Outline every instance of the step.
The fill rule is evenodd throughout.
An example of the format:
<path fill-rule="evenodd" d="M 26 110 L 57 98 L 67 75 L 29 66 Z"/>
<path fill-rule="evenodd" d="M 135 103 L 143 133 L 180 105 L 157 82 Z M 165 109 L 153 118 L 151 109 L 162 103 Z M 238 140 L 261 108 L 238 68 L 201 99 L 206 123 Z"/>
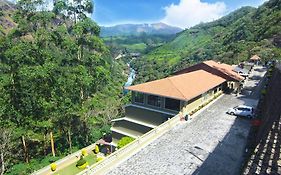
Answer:
<path fill-rule="evenodd" d="M 148 127 L 153 129 L 154 128 L 158 126 L 147 122 L 135 119 L 128 117 L 124 117 L 122 118 L 112 120 L 112 122 L 116 122 L 124 120 L 127 121 L 141 125 Z"/>

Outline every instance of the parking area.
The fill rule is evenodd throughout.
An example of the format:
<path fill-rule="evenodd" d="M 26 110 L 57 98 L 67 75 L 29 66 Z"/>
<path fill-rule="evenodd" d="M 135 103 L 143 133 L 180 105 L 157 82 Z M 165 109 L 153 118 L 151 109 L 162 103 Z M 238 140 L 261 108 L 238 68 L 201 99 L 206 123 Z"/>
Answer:
<path fill-rule="evenodd" d="M 261 88 L 256 86 L 261 84 L 259 82 L 263 77 L 266 70 L 255 69 L 250 76 L 259 76 L 258 80 L 250 78 L 245 85 L 252 91 L 247 95 L 225 95 L 200 113 L 191 121 L 183 122 L 171 130 L 130 158 L 108 173 L 110 175 L 133 175 L 138 174 L 143 175 L 150 174 L 161 175 L 165 174 L 174 175 L 190 174 L 199 175 L 214 175 L 221 174 L 234 175 L 239 174 L 241 164 L 242 166 L 244 152 L 250 128 L 250 120 L 242 117 L 238 117 L 226 114 L 227 109 L 239 105 L 257 106 L 258 99 L 252 95 Z"/>

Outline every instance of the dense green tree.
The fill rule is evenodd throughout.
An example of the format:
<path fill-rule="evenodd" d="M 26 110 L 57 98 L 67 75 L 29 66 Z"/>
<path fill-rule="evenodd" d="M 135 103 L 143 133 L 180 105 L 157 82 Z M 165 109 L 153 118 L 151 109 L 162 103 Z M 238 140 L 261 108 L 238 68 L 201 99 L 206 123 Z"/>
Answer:
<path fill-rule="evenodd" d="M 12 174 L 19 172 L 28 174 L 32 171 L 46 165 L 45 159 L 50 159 L 51 147 L 50 135 L 54 134 L 54 138 L 56 155 L 61 156 L 88 145 L 94 142 L 101 136 L 101 132 L 109 129 L 110 120 L 122 114 L 123 99 L 121 95 L 122 91 L 122 85 L 126 78 L 121 74 L 125 66 L 112 60 L 107 48 L 99 37 L 100 29 L 98 25 L 85 15 L 92 12 L 93 5 L 91 1 L 57 1 L 53 11 L 47 11 L 42 8 L 44 1 L 21 0 L 17 3 L 18 9 L 14 14 L 14 19 L 18 26 L 0 38 L 0 128 L 8 132 L 7 138 L 1 137 L 0 154 L 7 151 L 1 160 L 5 166 L 2 171 Z M 2 139 L 11 146 L 2 150 Z M 23 162 L 29 162 L 23 166 Z M 10 133 L 11 129 L 15 132 Z"/>

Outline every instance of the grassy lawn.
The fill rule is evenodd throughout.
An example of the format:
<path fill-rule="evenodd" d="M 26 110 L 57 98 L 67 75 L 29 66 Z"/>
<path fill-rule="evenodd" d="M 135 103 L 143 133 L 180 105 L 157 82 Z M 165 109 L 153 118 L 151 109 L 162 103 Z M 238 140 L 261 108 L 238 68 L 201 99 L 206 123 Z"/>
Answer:
<path fill-rule="evenodd" d="M 82 171 L 84 169 L 80 169 L 76 167 L 76 162 L 74 162 L 74 163 L 68 166 L 67 167 L 56 172 L 55 175 L 74 175 Z M 89 164 L 89 166 L 93 165 L 96 161 L 96 155 L 94 153 L 90 153 L 89 155 L 84 158 Z"/>

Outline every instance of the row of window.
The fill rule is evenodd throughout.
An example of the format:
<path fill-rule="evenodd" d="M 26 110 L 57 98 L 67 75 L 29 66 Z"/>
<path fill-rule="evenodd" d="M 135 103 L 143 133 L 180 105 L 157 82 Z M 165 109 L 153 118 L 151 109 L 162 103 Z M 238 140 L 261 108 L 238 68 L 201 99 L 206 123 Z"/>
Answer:
<path fill-rule="evenodd" d="M 164 108 L 176 111 L 179 111 L 180 109 L 180 100 L 173 99 L 169 98 L 164 98 Z M 147 105 L 154 106 L 160 108 L 162 102 L 161 97 L 154 95 L 147 95 Z M 145 97 L 144 93 L 135 92 L 134 101 L 134 102 L 142 104 L 145 104 Z M 209 91 L 205 93 L 196 97 L 189 101 L 189 103 L 191 103 L 202 97 L 203 97 L 203 101 L 204 100 L 208 99 L 209 93 L 211 91 Z M 222 85 L 218 86 L 214 89 L 214 93 L 216 93 L 222 89 Z"/>
<path fill-rule="evenodd" d="M 216 87 L 214 91 L 214 93 L 218 93 L 217 92 L 222 90 L 222 85 L 220 85 Z"/>
<path fill-rule="evenodd" d="M 179 111 L 180 109 L 180 100 L 173 99 L 169 98 L 165 98 L 165 102 L 164 102 L 166 110 L 167 109 L 173 110 L 175 111 Z M 153 95 L 147 95 L 147 104 L 153 106 L 160 108 L 162 102 L 161 97 Z M 144 104 L 145 102 L 145 98 L 143 93 L 139 93 L 137 92 L 136 91 L 134 100 L 137 104 L 138 103 Z"/>

